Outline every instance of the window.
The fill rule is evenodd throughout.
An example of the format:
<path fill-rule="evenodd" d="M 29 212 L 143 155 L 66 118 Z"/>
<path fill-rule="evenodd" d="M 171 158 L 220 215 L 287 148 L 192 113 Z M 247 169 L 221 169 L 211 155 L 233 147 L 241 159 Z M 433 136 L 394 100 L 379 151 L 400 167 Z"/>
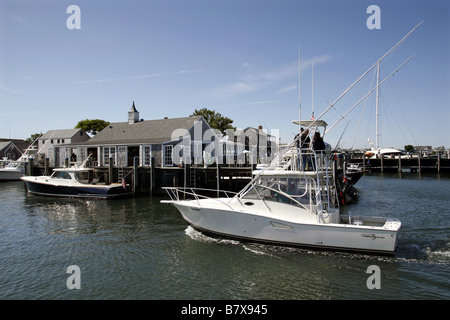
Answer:
<path fill-rule="evenodd" d="M 164 148 L 164 152 L 163 156 L 164 162 L 164 166 L 172 166 L 173 164 L 172 158 L 173 146 L 171 145 L 165 145 Z"/>
<path fill-rule="evenodd" d="M 118 155 L 118 159 L 117 164 L 119 167 L 123 167 L 127 166 L 127 147 L 125 146 L 119 146 L 117 150 Z"/>
<path fill-rule="evenodd" d="M 115 155 L 116 151 L 115 147 L 103 147 L 103 159 L 104 165 L 109 165 L 110 158 L 112 158 L 112 163 L 115 164 Z"/>
<path fill-rule="evenodd" d="M 143 166 L 151 166 L 151 146 L 143 146 Z"/>
<path fill-rule="evenodd" d="M 54 178 L 59 179 L 69 179 L 70 181 L 71 177 L 68 173 L 63 171 L 58 171 L 60 172 L 56 172 L 56 175 L 55 173 Z"/>

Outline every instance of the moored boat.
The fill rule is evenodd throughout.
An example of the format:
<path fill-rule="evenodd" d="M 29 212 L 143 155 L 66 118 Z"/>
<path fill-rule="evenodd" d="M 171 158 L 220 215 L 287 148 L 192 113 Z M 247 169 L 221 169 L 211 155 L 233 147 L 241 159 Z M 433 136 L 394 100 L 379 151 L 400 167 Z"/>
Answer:
<path fill-rule="evenodd" d="M 124 181 L 121 183 L 110 183 L 100 182 L 100 179 L 94 177 L 94 170 L 91 168 L 79 167 L 76 166 L 68 168 L 56 168 L 51 176 L 25 176 L 20 179 L 25 182 L 28 192 L 46 196 L 78 198 L 103 199 L 109 199 L 128 196 L 133 194 L 128 185 Z"/>
<path fill-rule="evenodd" d="M 26 162 L 22 161 L 8 161 L 8 162 L 4 167 L 0 168 L 0 181 L 9 181 L 20 180 L 20 178 L 24 175 L 25 171 L 25 166 Z"/>

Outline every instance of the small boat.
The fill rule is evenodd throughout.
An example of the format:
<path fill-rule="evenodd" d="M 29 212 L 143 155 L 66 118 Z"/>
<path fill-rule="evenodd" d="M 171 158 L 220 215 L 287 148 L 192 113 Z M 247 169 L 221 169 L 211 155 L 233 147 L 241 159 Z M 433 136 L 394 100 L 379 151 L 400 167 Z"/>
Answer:
<path fill-rule="evenodd" d="M 38 138 L 33 141 L 20 157 L 20 158 L 16 160 L 11 160 L 7 159 L 0 160 L 1 165 L 0 166 L 0 181 L 12 181 L 19 180 L 23 175 L 24 177 L 26 164 L 31 160 L 29 159 L 34 159 L 36 154 L 37 150 L 33 147 Z"/>
<path fill-rule="evenodd" d="M 12 161 L 6 161 L 7 163 L 4 167 L 0 168 L 0 181 L 11 181 L 20 180 L 20 178 L 24 175 L 25 171 L 25 166 L 26 162 L 22 161 L 14 161 L 10 160 Z"/>
<path fill-rule="evenodd" d="M 4 163 L 7 163 L 2 167 L 0 169 L 0 181 L 12 181 L 19 180 L 25 173 L 25 169 L 26 165 L 29 161 L 29 160 L 34 158 L 34 155 L 29 153 L 30 152 L 25 152 L 19 159 L 15 160 L 0 160 Z"/>
<path fill-rule="evenodd" d="M 125 184 L 125 180 L 120 183 L 112 183 L 108 184 L 104 182 L 100 182 L 100 178 L 95 178 L 95 174 L 94 169 L 85 167 L 83 165 L 66 168 L 56 168 L 51 176 L 25 176 L 20 179 L 25 182 L 28 192 L 46 196 L 79 198 L 102 199 L 109 199 L 128 196 L 133 194 L 129 185 Z"/>

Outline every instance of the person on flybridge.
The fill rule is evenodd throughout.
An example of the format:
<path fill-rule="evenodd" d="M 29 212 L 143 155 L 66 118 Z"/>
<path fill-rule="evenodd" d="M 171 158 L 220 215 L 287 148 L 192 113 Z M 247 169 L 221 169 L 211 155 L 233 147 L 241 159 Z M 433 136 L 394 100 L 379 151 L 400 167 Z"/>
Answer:
<path fill-rule="evenodd" d="M 303 126 L 300 130 L 302 131 L 296 135 L 295 138 L 296 140 L 297 138 L 296 145 L 299 150 L 299 155 L 301 153 L 300 149 L 308 149 L 310 146 L 309 130 L 304 130 Z M 310 166 L 310 161 L 308 161 L 306 153 L 303 153 L 301 157 L 300 156 L 297 159 L 297 168 L 301 167 L 304 172 L 306 170 L 306 166 L 307 162 Z M 301 135 L 301 139 L 297 139 L 299 135 Z M 300 164 L 301 161 L 301 166 Z"/>

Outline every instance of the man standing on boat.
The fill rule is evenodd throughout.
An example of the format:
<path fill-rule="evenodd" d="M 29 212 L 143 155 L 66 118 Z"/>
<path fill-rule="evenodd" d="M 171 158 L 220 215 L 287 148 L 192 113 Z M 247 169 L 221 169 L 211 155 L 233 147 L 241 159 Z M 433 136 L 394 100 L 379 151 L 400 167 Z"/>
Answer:
<path fill-rule="evenodd" d="M 295 136 L 296 141 L 296 145 L 299 151 L 299 156 L 297 160 L 297 168 L 300 168 L 300 158 L 302 159 L 301 162 L 301 167 L 304 172 L 306 168 L 307 159 L 307 155 L 304 153 L 302 155 L 301 149 L 308 149 L 310 144 L 309 132 L 308 128 L 305 132 L 304 128 L 301 128 L 301 132 Z M 300 139 L 298 139 L 299 134 L 300 135 L 301 135 Z"/>
<path fill-rule="evenodd" d="M 318 166 L 318 168 L 320 168 L 322 163 L 322 155 L 323 153 L 326 149 L 326 147 L 322 137 L 320 136 L 320 132 L 316 131 L 318 132 L 315 132 L 312 143 L 312 148 L 315 153 L 317 157 L 316 159 L 316 163 Z M 317 155 L 318 153 L 318 157 Z"/>

